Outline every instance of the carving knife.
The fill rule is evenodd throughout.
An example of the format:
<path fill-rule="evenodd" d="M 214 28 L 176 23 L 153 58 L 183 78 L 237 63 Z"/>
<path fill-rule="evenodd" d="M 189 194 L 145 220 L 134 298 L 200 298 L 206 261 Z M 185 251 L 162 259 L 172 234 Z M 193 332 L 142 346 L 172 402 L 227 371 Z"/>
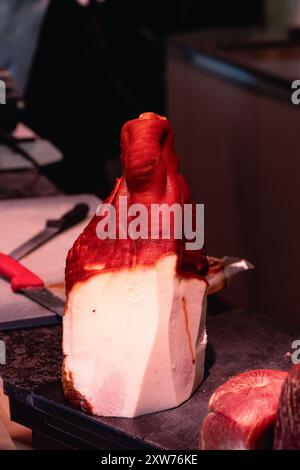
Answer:
<path fill-rule="evenodd" d="M 0 275 L 10 281 L 12 290 L 15 292 L 19 292 L 51 311 L 62 317 L 64 312 L 64 301 L 50 292 L 49 290 L 44 287 L 44 282 L 36 275 L 19 262 L 10 256 L 0 252 Z"/>
<path fill-rule="evenodd" d="M 73 209 L 64 214 L 60 219 L 51 220 L 47 220 L 46 223 L 45 229 L 11 252 L 10 256 L 18 261 L 42 245 L 46 242 L 54 237 L 58 234 L 73 226 L 82 221 L 86 218 L 89 211 L 89 205 L 82 203 L 76 205 Z"/>

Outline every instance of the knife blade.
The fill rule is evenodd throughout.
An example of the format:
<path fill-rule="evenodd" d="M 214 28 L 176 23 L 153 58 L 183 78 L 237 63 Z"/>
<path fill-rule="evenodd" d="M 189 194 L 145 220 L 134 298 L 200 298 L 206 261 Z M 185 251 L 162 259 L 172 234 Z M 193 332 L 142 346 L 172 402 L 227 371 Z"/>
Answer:
<path fill-rule="evenodd" d="M 14 292 L 19 292 L 55 313 L 61 317 L 63 316 L 64 310 L 64 301 L 50 292 L 49 290 L 44 287 L 44 281 L 19 262 L 10 256 L 0 252 L 0 275 L 9 281 L 10 281 L 11 287 Z"/>
<path fill-rule="evenodd" d="M 21 245 L 17 248 L 12 251 L 9 256 L 17 260 L 21 259 L 42 245 L 46 242 L 54 237 L 58 234 L 73 226 L 82 221 L 86 218 L 89 211 L 89 205 L 82 203 L 76 205 L 73 209 L 64 214 L 60 219 L 51 219 L 46 221 L 45 229 L 40 232 Z"/>

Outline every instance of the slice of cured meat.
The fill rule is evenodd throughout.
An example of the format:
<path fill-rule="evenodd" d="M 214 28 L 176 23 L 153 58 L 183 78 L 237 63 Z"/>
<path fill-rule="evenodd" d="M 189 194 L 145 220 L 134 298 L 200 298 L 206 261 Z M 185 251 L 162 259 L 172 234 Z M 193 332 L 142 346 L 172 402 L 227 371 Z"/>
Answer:
<path fill-rule="evenodd" d="M 200 448 L 204 450 L 240 450 L 271 449 L 279 397 L 282 385 L 287 375 L 285 371 L 269 370 L 254 370 L 243 373 L 232 378 L 218 388 L 211 397 L 209 404 L 210 412 L 205 419 L 200 430 Z"/>
<path fill-rule="evenodd" d="M 279 450 L 300 450 L 300 363 L 291 369 L 282 387 L 281 394 L 279 401 L 278 411 L 275 429 L 274 449 Z"/>

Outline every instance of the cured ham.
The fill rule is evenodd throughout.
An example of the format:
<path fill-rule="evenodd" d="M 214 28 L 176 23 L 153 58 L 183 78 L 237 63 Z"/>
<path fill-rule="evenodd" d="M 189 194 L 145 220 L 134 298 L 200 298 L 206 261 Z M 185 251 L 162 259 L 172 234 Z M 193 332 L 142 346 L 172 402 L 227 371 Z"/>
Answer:
<path fill-rule="evenodd" d="M 290 370 L 282 387 L 279 403 L 275 429 L 274 448 L 276 450 L 300 450 L 300 364 L 297 364 Z"/>
<path fill-rule="evenodd" d="M 96 215 L 76 241 L 68 254 L 66 265 L 66 287 L 67 299 L 63 324 L 63 385 L 65 396 L 76 406 L 95 415 L 109 416 L 132 417 L 174 407 L 187 400 L 202 381 L 206 340 L 205 324 L 207 284 L 204 278 L 208 268 L 207 258 L 204 248 L 193 250 L 186 249 L 186 237 L 176 238 L 172 218 L 171 236 L 167 239 L 160 236 L 135 239 L 121 235 L 119 222 L 122 198 L 126 197 L 127 205 L 142 204 L 151 212 L 151 204 L 165 204 L 169 207 L 176 203 L 183 207 L 188 203 L 192 208 L 191 214 L 194 221 L 196 210 L 184 178 L 180 175 L 178 160 L 175 150 L 172 130 L 167 119 L 152 113 L 145 113 L 137 119 L 128 122 L 123 126 L 121 134 L 121 157 L 123 172 L 112 193 L 104 203 L 114 206 L 117 220 L 116 238 L 100 239 L 97 233 L 99 222 L 104 221 L 105 213 Z M 162 227 L 158 226 L 158 235 L 162 235 Z"/>
<path fill-rule="evenodd" d="M 272 447 L 277 408 L 282 385 L 287 375 L 285 371 L 269 370 L 252 370 L 232 378 L 218 388 L 210 398 L 209 407 L 210 412 L 203 422 L 200 433 L 200 448 L 204 450 L 242 450 L 271 449 Z"/>

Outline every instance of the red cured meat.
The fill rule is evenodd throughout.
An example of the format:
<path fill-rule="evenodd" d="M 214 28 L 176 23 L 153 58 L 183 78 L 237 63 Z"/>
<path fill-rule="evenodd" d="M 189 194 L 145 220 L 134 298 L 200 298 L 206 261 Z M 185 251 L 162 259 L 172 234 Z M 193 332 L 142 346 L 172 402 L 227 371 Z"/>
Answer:
<path fill-rule="evenodd" d="M 174 217 L 171 216 L 170 238 L 162 238 L 162 220 L 157 225 L 156 237 L 132 239 L 119 231 L 119 219 L 124 223 L 122 215 L 122 202 L 127 198 L 127 207 L 137 204 L 142 204 L 148 226 L 152 226 L 151 210 L 155 204 L 169 208 L 176 203 L 184 216 L 187 203 L 195 222 L 197 206 L 192 200 L 184 178 L 179 174 L 179 166 L 170 125 L 166 119 L 153 113 L 144 113 L 140 118 L 126 123 L 121 132 L 121 155 L 123 174 L 111 194 L 104 203 L 110 203 L 116 213 L 116 238 L 99 239 L 97 231 L 100 223 L 106 222 L 107 211 L 94 217 L 74 244 L 68 255 L 66 265 L 66 278 L 67 300 L 63 322 L 63 352 L 64 356 L 62 379 L 65 396 L 76 406 L 92 414 L 103 416 L 133 417 L 174 407 L 187 400 L 203 379 L 205 350 L 207 339 L 205 327 L 207 284 L 204 278 L 209 268 L 204 247 L 188 251 L 185 236 L 176 239 Z M 133 216 L 127 222 L 135 221 Z"/>
<path fill-rule="evenodd" d="M 200 447 L 204 450 L 248 450 L 272 448 L 273 436 L 279 397 L 282 385 L 287 375 L 285 371 L 269 370 L 253 370 L 232 378 L 217 389 L 212 396 L 209 403 L 210 412 L 203 422 L 200 433 Z"/>
<path fill-rule="evenodd" d="M 283 385 L 280 396 L 275 430 L 274 449 L 279 450 L 300 450 L 300 364 L 293 367 L 289 373 Z"/>

